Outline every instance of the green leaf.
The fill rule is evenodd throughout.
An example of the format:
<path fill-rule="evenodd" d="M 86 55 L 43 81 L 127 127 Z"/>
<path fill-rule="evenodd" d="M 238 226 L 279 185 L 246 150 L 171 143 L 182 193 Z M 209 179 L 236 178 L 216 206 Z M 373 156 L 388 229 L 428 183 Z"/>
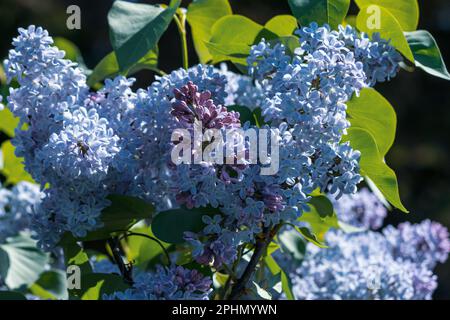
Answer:
<path fill-rule="evenodd" d="M 323 195 L 320 195 L 316 196 L 312 196 L 309 202 L 310 205 L 314 206 L 315 209 L 321 218 L 324 219 L 328 218 L 333 219 L 334 213 L 335 215 L 333 205 L 329 199 L 325 196 Z"/>
<path fill-rule="evenodd" d="M 312 232 L 309 228 L 305 227 L 296 227 L 295 229 L 299 234 L 303 236 L 303 238 L 317 246 L 321 248 L 326 248 L 327 246 L 323 243 L 323 239 L 321 241 L 319 238 L 316 234 Z M 324 231 L 323 234 L 322 238 L 324 238 L 326 231 Z"/>
<path fill-rule="evenodd" d="M 108 14 L 108 21 L 110 28 L 110 36 L 112 45 L 116 54 L 118 63 L 121 71 L 125 71 L 129 69 L 134 65 L 151 50 L 155 48 L 160 38 L 169 25 L 176 11 L 180 4 L 181 0 L 172 0 L 169 6 L 165 9 L 159 6 L 136 3 L 132 3 L 125 1 L 115 1 L 111 9 Z"/>
<path fill-rule="evenodd" d="M 27 300 L 25 296 L 21 293 L 13 291 L 0 291 L 0 301 L 5 300 L 15 301 L 16 300 Z"/>
<path fill-rule="evenodd" d="M 279 43 L 284 45 L 286 50 L 286 53 L 292 57 L 294 56 L 295 52 L 295 51 L 300 45 L 300 43 L 298 37 L 291 35 L 289 36 L 284 36 L 274 39 L 273 39 L 268 42 L 272 45 Z"/>
<path fill-rule="evenodd" d="M 383 96 L 374 89 L 370 88 L 364 88 L 360 93 L 360 97 L 354 96 L 347 104 L 347 113 L 352 127 L 358 127 L 368 131 L 372 135 L 376 142 L 381 156 L 384 157 L 392 146 L 395 139 L 396 128 L 397 120 L 395 110 Z"/>
<path fill-rule="evenodd" d="M 302 237 L 298 233 L 296 230 L 291 229 L 278 234 L 278 240 L 282 249 L 282 251 L 287 253 L 291 256 L 297 261 L 302 261 L 304 257 L 306 250 L 306 244 Z"/>
<path fill-rule="evenodd" d="M 126 284 L 120 276 L 113 274 L 90 273 L 82 277 L 81 282 L 82 282 L 81 297 L 82 300 L 102 300 L 103 295 L 127 290 L 130 286 Z"/>
<path fill-rule="evenodd" d="M 404 31 L 411 31 L 416 30 L 419 20 L 419 8 L 417 0 L 355 0 L 358 6 L 362 9 L 368 6 L 373 5 L 377 5 L 383 8 L 392 14 L 397 20 Z"/>
<path fill-rule="evenodd" d="M 405 32 L 406 38 L 415 58 L 415 65 L 430 74 L 434 76 L 442 78 L 446 80 L 450 80 L 450 75 L 446 67 L 439 48 L 433 36 L 427 30 L 418 30 L 413 32 Z"/>
<path fill-rule="evenodd" d="M 214 282 L 218 284 L 218 286 L 223 287 L 224 287 L 229 277 L 229 275 L 228 274 L 224 274 L 219 272 L 215 272 L 214 275 Z"/>
<path fill-rule="evenodd" d="M 194 209 L 190 210 L 181 208 L 183 209 L 177 209 L 165 211 L 157 214 L 152 223 L 152 230 L 157 238 L 167 243 L 180 243 L 184 242 L 184 232 L 188 231 L 193 232 L 200 232 L 205 226 L 202 220 L 203 216 L 218 213 L 217 209 Z"/>
<path fill-rule="evenodd" d="M 288 300 L 295 300 L 295 296 L 292 292 L 292 285 L 291 281 L 289 277 L 283 269 L 282 269 L 271 255 L 267 255 L 264 259 L 265 262 L 270 271 L 273 275 L 278 275 L 279 273 L 281 277 L 282 287 L 282 288 Z"/>
<path fill-rule="evenodd" d="M 68 241 L 64 243 L 63 248 L 65 263 L 66 267 L 73 265 L 80 267 L 81 274 L 85 274 L 92 273 L 92 268 L 90 264 L 88 255 L 85 252 L 77 243 L 75 239 L 72 236 L 71 239 L 73 241 Z"/>
<path fill-rule="evenodd" d="M 242 124 L 248 121 L 253 125 L 259 127 L 264 124 L 261 114 L 261 110 L 262 109 L 258 108 L 253 111 L 249 108 L 247 106 L 233 105 L 231 106 L 227 106 L 227 111 L 232 111 L 239 112 L 240 116 L 240 120 Z"/>
<path fill-rule="evenodd" d="M 363 7 L 359 13 L 357 17 L 357 26 L 360 31 L 366 32 L 371 37 L 373 33 L 378 32 L 383 39 L 390 40 L 391 46 L 393 46 L 409 60 L 414 63 L 414 58 L 410 48 L 404 34 L 401 26 L 394 16 L 390 12 L 385 9 L 381 7 L 379 8 L 380 12 L 380 29 L 373 28 L 370 24 L 369 26 L 367 22 L 372 20 L 372 12 L 367 10 L 368 7 Z"/>
<path fill-rule="evenodd" d="M 354 150 L 359 150 L 361 153 L 360 166 L 362 175 L 368 176 L 379 189 L 388 201 L 395 207 L 407 213 L 408 211 L 403 205 L 400 199 L 397 178 L 394 171 L 386 164 L 377 147 L 376 142 L 372 135 L 366 130 L 359 128 L 348 128 L 348 134 L 344 138 L 345 141 L 349 141 Z"/>
<path fill-rule="evenodd" d="M 288 275 L 283 271 L 281 273 L 282 287 L 288 301 L 289 300 L 295 300 L 295 297 L 292 291 L 292 284 L 290 279 Z"/>
<path fill-rule="evenodd" d="M 262 115 L 262 109 L 259 107 L 258 107 L 253 110 L 253 116 L 255 120 L 255 123 L 258 128 L 260 128 L 264 125 L 266 124 Z"/>
<path fill-rule="evenodd" d="M 213 61 L 214 63 L 227 60 L 244 65 L 246 65 L 246 58 L 249 54 L 251 45 L 253 44 L 260 33 L 264 29 L 261 25 L 253 21 L 246 17 L 239 15 L 228 15 L 221 18 L 215 22 L 211 30 L 211 37 L 209 41 L 205 43 L 210 53 L 213 57 Z"/>
<path fill-rule="evenodd" d="M 350 0 L 288 0 L 289 5 L 294 15 L 302 26 L 306 26 L 313 22 L 316 22 L 320 25 L 327 23 L 335 30 L 339 24 L 341 24 L 348 12 L 350 4 Z"/>
<path fill-rule="evenodd" d="M 111 52 L 102 59 L 96 66 L 87 80 L 87 84 L 92 87 L 97 83 L 107 78 L 112 78 L 119 74 L 120 72 L 115 52 Z M 151 50 L 135 64 L 126 72 L 127 76 L 142 70 L 147 70 L 158 71 L 158 49 L 157 47 Z"/>
<path fill-rule="evenodd" d="M 34 182 L 31 176 L 25 170 L 23 163 L 23 158 L 19 158 L 15 156 L 14 150 L 15 150 L 14 146 L 11 143 L 9 139 L 2 144 L 1 149 L 3 156 L 3 167 L 0 171 L 7 178 L 6 182 L 11 184 L 15 184 L 22 181 Z"/>
<path fill-rule="evenodd" d="M 279 36 L 288 36 L 292 35 L 294 31 L 297 27 L 297 22 L 296 18 L 290 15 L 279 15 L 274 17 L 267 22 L 264 27 L 268 30 Z"/>
<path fill-rule="evenodd" d="M 21 235 L 12 238 L 8 238 L 6 243 L 0 245 L 0 276 L 8 287 L 12 289 L 17 289 L 23 287 L 29 287 L 37 280 L 42 272 L 43 272 L 48 261 L 48 255 L 39 250 L 36 246 L 36 242 L 28 235 L 24 234 L 19 234 Z"/>
<path fill-rule="evenodd" d="M 17 126 L 19 123 L 19 118 L 14 116 L 10 110 L 6 108 L 1 111 L 0 112 L 0 130 L 7 134 L 10 137 L 14 137 L 14 131 Z"/>
<path fill-rule="evenodd" d="M 151 219 L 154 212 L 154 207 L 150 204 L 143 200 L 135 197 L 120 195 L 110 195 L 107 199 L 111 201 L 111 205 L 102 211 L 101 220 L 104 226 L 99 229 L 89 232 L 86 237 L 75 239 L 78 241 L 90 241 L 107 239 L 111 237 L 111 234 L 118 232 L 118 233 L 123 232 L 128 230 L 139 221 L 145 219 Z M 61 240 L 60 244 L 73 241 L 68 233 L 66 233 Z"/>
<path fill-rule="evenodd" d="M 61 300 L 65 300 L 68 298 L 66 274 L 61 270 L 54 270 L 46 271 L 42 273 L 38 281 L 31 286 L 30 291 L 33 295 L 37 296 L 43 299 L 49 299 L 54 300 L 58 299 Z"/>
<path fill-rule="evenodd" d="M 329 205 L 323 196 L 315 196 L 311 198 L 310 209 L 312 209 L 308 212 L 304 212 L 301 217 L 298 218 L 298 221 L 305 222 L 309 225 L 309 229 L 305 227 L 301 228 L 296 227 L 296 230 L 307 240 L 320 247 L 327 247 L 323 243 L 325 236 L 326 232 L 331 228 L 339 228 L 337 217 L 334 211 L 330 215 L 330 209 Z"/>
<path fill-rule="evenodd" d="M 187 20 L 191 27 L 194 44 L 198 56 L 201 63 L 205 63 L 211 60 L 212 57 L 205 43 L 207 41 L 211 38 L 211 31 L 212 27 L 217 20 L 224 16 L 230 15 L 232 14 L 232 10 L 228 0 L 197 0 L 189 4 L 187 14 Z"/>

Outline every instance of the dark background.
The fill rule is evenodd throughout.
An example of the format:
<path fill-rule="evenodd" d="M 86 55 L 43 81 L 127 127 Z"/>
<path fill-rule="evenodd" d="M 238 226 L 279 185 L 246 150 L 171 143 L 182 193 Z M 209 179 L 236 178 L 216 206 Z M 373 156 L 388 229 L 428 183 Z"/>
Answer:
<path fill-rule="evenodd" d="M 450 228 L 450 83 L 417 70 L 413 73 L 402 72 L 390 83 L 377 86 L 378 90 L 388 99 L 397 111 L 398 124 L 396 141 L 386 160 L 397 173 L 402 198 L 405 205 L 410 211 L 409 215 L 394 211 L 385 222 L 395 224 L 406 220 L 417 222 L 427 218 L 441 222 Z M 6 57 L 12 38 L 17 34 L 17 27 L 24 27 L 33 24 L 45 27 L 52 36 L 61 36 L 71 40 L 79 46 L 88 67 L 92 68 L 108 53 L 112 50 L 108 36 L 107 13 L 113 1 L 109 0 L 0 0 L 0 59 Z M 450 65 L 450 0 L 418 0 L 421 11 L 419 29 L 428 29 L 434 36 L 439 45 L 445 61 Z M 286 0 L 230 0 L 234 13 L 242 14 L 260 23 L 264 23 L 276 14 L 291 14 Z M 161 39 L 159 63 L 162 70 L 169 71 L 182 66 L 179 43 L 176 27 L 172 24 Z M 434 296 L 437 299 L 450 299 L 450 260 L 444 265 L 439 265 L 436 271 L 439 278 L 439 286 Z M 78 4 L 81 9 L 82 29 L 70 31 L 66 27 L 66 7 L 71 4 Z M 138 74 L 138 86 L 146 86 L 152 82 L 154 75 L 147 70 Z M 190 43 L 190 65 L 197 63 L 192 43 Z M 168 2 L 166 1 L 144 1 L 139 2 L 149 3 Z M 351 12 L 357 12 L 356 7 L 352 4 Z M 191 1 L 183 1 L 184 8 Z"/>

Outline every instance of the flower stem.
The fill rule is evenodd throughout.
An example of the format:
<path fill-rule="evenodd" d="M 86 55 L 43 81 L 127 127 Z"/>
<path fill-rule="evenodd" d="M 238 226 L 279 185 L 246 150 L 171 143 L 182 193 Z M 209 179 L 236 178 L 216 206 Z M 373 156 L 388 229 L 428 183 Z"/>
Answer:
<path fill-rule="evenodd" d="M 182 53 L 183 68 L 187 70 L 189 66 L 188 51 L 187 43 L 186 26 L 186 16 L 184 12 L 181 12 L 178 16 L 178 14 L 174 16 L 174 20 L 177 25 L 180 36 Z"/>

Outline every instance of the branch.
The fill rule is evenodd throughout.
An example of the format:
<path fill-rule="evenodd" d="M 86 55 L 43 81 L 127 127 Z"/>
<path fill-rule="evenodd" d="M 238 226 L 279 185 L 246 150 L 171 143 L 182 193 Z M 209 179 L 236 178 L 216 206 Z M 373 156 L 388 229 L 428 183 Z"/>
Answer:
<path fill-rule="evenodd" d="M 119 239 L 115 237 L 115 238 L 108 239 L 108 243 L 111 249 L 113 256 L 115 262 L 118 266 L 122 276 L 125 281 L 126 282 L 132 285 L 134 282 L 132 276 L 132 263 L 128 264 L 122 247 Z"/>
<path fill-rule="evenodd" d="M 263 233 L 264 236 L 256 241 L 254 252 L 251 259 L 243 273 L 241 277 L 234 286 L 228 299 L 231 300 L 236 300 L 242 294 L 255 271 L 258 263 L 260 259 L 265 252 L 268 246 L 271 242 L 281 227 L 281 223 L 270 230 L 265 229 Z"/>

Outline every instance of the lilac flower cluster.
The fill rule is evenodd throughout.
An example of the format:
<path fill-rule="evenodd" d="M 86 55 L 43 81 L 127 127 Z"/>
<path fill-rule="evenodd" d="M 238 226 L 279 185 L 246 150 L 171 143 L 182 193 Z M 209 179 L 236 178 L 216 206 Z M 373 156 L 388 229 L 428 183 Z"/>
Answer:
<path fill-rule="evenodd" d="M 226 90 L 227 96 L 225 100 L 225 105 L 236 105 L 245 106 L 252 110 L 256 108 L 261 106 L 264 99 L 264 91 L 262 87 L 258 82 L 254 82 L 252 78 L 248 76 L 237 74 L 228 70 L 227 64 L 223 63 L 220 66 L 220 73 L 226 76 L 227 83 Z"/>
<path fill-rule="evenodd" d="M 35 205 L 39 203 L 42 194 L 41 193 L 38 185 L 23 181 L 24 182 L 20 182 L 11 189 L 3 188 L 0 183 L 0 243 L 4 241 L 6 238 L 17 235 L 19 232 L 31 229 L 30 218 L 33 212 Z"/>
<path fill-rule="evenodd" d="M 381 228 L 384 220 L 387 214 L 387 210 L 374 194 L 370 192 L 367 188 L 363 188 L 353 195 L 344 195 L 338 200 L 331 199 L 339 220 L 350 225 L 358 228 L 371 229 L 375 230 Z"/>
<path fill-rule="evenodd" d="M 378 233 L 368 229 L 380 229 L 386 214 L 386 210 L 376 196 L 363 187 L 357 194 L 349 196 L 346 195 L 333 203 L 339 220 L 366 231 L 351 233 L 346 233 L 340 230 L 328 232 L 326 238 L 328 248 L 322 249 L 308 243 L 304 260 L 298 265 L 287 255 L 278 257 L 292 275 L 296 297 L 302 299 L 430 299 L 437 286 L 437 278 L 432 272 L 437 263 L 445 263 L 450 252 L 450 236 L 448 230 L 440 224 L 426 220 L 418 224 L 402 223 L 396 228 L 390 225 Z"/>
<path fill-rule="evenodd" d="M 450 236 L 448 230 L 440 224 L 429 220 L 425 220 L 419 224 L 412 224 L 408 222 L 402 223 L 396 228 L 389 226 L 384 229 L 383 232 L 392 249 L 394 257 L 398 259 L 411 261 L 418 264 L 422 264 L 431 269 L 435 267 L 439 263 L 444 263 L 447 259 L 450 252 Z"/>
<path fill-rule="evenodd" d="M 158 265 L 155 272 L 139 272 L 134 278 L 134 282 L 133 287 L 122 292 L 114 292 L 113 294 L 104 296 L 103 300 L 208 300 L 211 290 L 212 281 L 201 274 L 199 271 L 186 269 L 180 266 L 165 267 Z"/>
<path fill-rule="evenodd" d="M 294 293 L 298 299 L 354 299 L 411 300 L 430 299 L 437 286 L 437 278 L 432 271 L 422 264 L 418 264 L 410 260 L 397 259 L 393 254 L 391 246 L 383 234 L 371 231 L 360 233 L 346 234 L 341 231 L 327 233 L 327 243 L 329 247 L 324 250 L 308 244 L 305 260 L 292 276 Z M 401 246 L 408 246 L 408 243 L 402 243 Z"/>
<path fill-rule="evenodd" d="M 25 159 L 25 167 L 42 187 L 49 183 L 42 201 L 33 215 L 33 224 L 42 247 L 52 249 L 66 231 L 79 238 L 102 226 L 101 211 L 110 204 L 106 197 L 113 193 L 135 196 L 153 203 L 161 211 L 179 206 L 220 208 L 222 214 L 204 217 L 205 229 L 198 234 L 186 233 L 186 238 L 195 248 L 193 255 L 199 262 L 216 266 L 233 261 L 239 244 L 254 241 L 255 235 L 283 220 L 293 221 L 308 208 L 309 194 L 317 188 L 338 195 L 354 193 L 361 179 L 358 163 L 360 154 L 345 143 L 339 143 L 349 124 L 346 119 L 345 102 L 363 87 L 372 84 L 366 80 L 376 74 L 376 79 L 387 79 L 393 76 L 397 67 L 393 49 L 386 43 L 377 45 L 358 40 L 359 35 L 350 36 L 350 31 L 330 31 L 327 26 L 320 28 L 313 25 L 299 30 L 300 48 L 292 58 L 281 44 L 271 46 L 264 41 L 253 47 L 248 59 L 251 77 L 233 75 L 229 70 L 218 70 L 211 66 L 198 65 L 186 70 L 180 69 L 159 78 L 146 89 L 131 90 L 134 80 L 120 76 L 105 81 L 105 86 L 97 92 L 90 92 L 82 71 L 64 57 L 64 53 L 53 46 L 53 41 L 42 28 L 20 29 L 4 66 L 9 80 L 16 78 L 21 86 L 10 91 L 8 106 L 21 121 L 13 141 L 17 155 Z M 175 129 L 193 130 L 196 121 L 203 125 L 203 132 L 212 128 L 220 130 L 250 128 L 250 123 L 241 123 L 239 114 L 226 109 L 227 104 L 249 103 L 251 107 L 260 106 L 265 119 L 273 127 L 265 126 L 280 140 L 279 173 L 266 176 L 260 174 L 262 164 L 247 164 L 243 158 L 233 164 L 218 164 L 204 161 L 198 165 L 173 164 L 170 152 L 176 144 L 171 139 Z M 392 68 L 385 67 L 388 62 L 393 64 Z M 254 128 L 258 134 L 262 128 Z"/>

